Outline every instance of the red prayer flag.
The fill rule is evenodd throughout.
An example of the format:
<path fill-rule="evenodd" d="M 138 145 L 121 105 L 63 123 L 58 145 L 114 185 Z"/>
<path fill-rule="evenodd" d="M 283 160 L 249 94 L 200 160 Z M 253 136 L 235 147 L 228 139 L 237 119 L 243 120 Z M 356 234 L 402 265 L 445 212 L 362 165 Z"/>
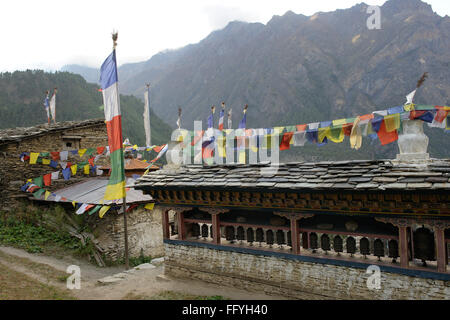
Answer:
<path fill-rule="evenodd" d="M 94 157 L 92 157 L 88 159 L 88 161 L 92 167 L 96 166 L 94 164 Z"/>
<path fill-rule="evenodd" d="M 297 130 L 298 132 L 302 132 L 306 130 L 307 126 L 307 124 L 304 124 L 300 125 L 296 125 Z"/>
<path fill-rule="evenodd" d="M 50 186 L 51 184 L 51 173 L 49 174 L 47 174 L 43 176 L 43 181 L 45 186 Z"/>
<path fill-rule="evenodd" d="M 380 128 L 377 134 L 378 134 L 378 136 L 382 145 L 385 145 L 393 142 L 398 140 L 398 135 L 397 130 L 394 130 L 390 132 L 387 132 L 384 120 L 383 120 L 380 126 Z"/>
<path fill-rule="evenodd" d="M 50 152 L 51 158 L 55 161 L 59 160 L 60 158 L 60 152 Z"/>
<path fill-rule="evenodd" d="M 193 146 L 198 143 L 201 139 L 203 135 L 204 131 L 199 131 L 194 137 L 193 141 L 191 142 L 191 146 Z"/>
<path fill-rule="evenodd" d="M 156 152 L 159 153 L 164 146 L 164 145 L 160 146 L 156 146 L 152 149 Z"/>
<path fill-rule="evenodd" d="M 343 127 L 343 131 L 345 136 L 350 136 L 351 134 L 352 129 L 353 125 L 352 123 L 347 123 L 349 124 L 344 124 Z"/>
<path fill-rule="evenodd" d="M 99 154 L 103 154 L 103 153 L 105 149 L 105 147 L 97 147 L 97 153 Z"/>
<path fill-rule="evenodd" d="M 437 110 L 436 115 L 434 119 L 437 122 L 442 123 L 447 116 L 448 115 L 448 111 L 443 109 L 445 108 L 441 106 L 435 106 L 435 107 Z"/>
<path fill-rule="evenodd" d="M 290 149 L 290 140 L 291 140 L 294 133 L 295 132 L 287 132 L 283 134 L 282 140 L 280 144 L 280 150 L 285 150 Z"/>
<path fill-rule="evenodd" d="M 374 118 L 374 114 L 372 113 L 364 115 L 363 115 L 359 117 L 361 121 L 365 120 L 369 120 Z"/>
<path fill-rule="evenodd" d="M 66 167 L 66 168 L 70 168 L 72 165 L 72 163 L 71 162 L 67 162 Z"/>

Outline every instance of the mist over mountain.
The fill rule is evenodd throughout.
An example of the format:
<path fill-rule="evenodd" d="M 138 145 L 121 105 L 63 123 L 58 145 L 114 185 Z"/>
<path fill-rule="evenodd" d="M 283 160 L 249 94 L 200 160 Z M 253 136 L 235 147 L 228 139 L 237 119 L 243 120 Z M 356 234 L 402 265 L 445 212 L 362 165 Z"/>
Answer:
<path fill-rule="evenodd" d="M 192 129 L 194 120 L 204 120 L 204 127 L 212 105 L 220 106 L 221 101 L 233 109 L 233 122 L 235 127 L 241 118 L 243 106 L 248 103 L 247 127 L 268 127 L 284 125 L 291 125 L 350 117 L 403 104 L 408 93 L 414 89 L 417 81 L 424 72 L 429 72 L 429 78 L 417 93 L 415 102 L 419 104 L 450 105 L 450 18 L 437 15 L 428 4 L 419 0 L 390 0 L 380 7 L 381 29 L 368 30 L 367 19 L 371 16 L 367 12 L 367 4 L 361 3 L 347 9 L 307 16 L 289 11 L 282 16 L 274 16 L 267 24 L 232 21 L 223 29 L 215 31 L 198 43 L 175 50 L 160 53 L 143 62 L 123 65 L 119 69 L 120 92 L 134 95 L 142 99 L 145 83 L 151 82 L 151 107 L 164 120 L 175 127 L 179 105 L 183 108 L 183 127 Z M 331 143 L 324 147 L 299 148 L 306 155 L 316 154 L 322 159 L 331 154 L 339 158 L 393 157 L 398 150 L 396 144 L 381 147 L 377 144 L 368 144 L 366 140 L 362 150 L 357 151 Z M 430 138 L 430 152 L 432 156 L 450 157 L 448 137 L 438 129 L 426 130 Z M 75 72 L 73 67 L 65 70 Z"/>

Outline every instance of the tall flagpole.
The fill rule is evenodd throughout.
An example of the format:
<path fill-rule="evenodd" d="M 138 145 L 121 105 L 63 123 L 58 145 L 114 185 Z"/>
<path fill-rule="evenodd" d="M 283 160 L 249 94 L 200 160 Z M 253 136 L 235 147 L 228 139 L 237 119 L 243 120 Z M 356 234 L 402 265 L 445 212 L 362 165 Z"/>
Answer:
<path fill-rule="evenodd" d="M 123 208 L 124 228 L 124 235 L 125 263 L 125 267 L 127 271 L 129 268 L 129 262 L 128 241 L 127 223 L 126 212 L 126 191 L 125 191 L 123 199 Z M 112 36 L 113 44 L 113 49 L 115 52 L 117 44 L 118 32 L 113 32 Z M 125 178 L 125 182 L 126 184 L 125 167 L 125 166 L 123 166 L 123 173 Z M 117 100 L 118 102 L 120 98 L 118 90 L 116 92 L 117 96 Z"/>

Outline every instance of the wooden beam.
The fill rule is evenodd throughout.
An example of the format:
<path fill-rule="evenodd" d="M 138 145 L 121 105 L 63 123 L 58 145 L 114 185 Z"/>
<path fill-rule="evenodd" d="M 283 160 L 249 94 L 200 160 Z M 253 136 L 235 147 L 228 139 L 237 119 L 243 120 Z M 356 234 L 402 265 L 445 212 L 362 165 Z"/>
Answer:
<path fill-rule="evenodd" d="M 178 231 L 178 239 L 180 240 L 184 240 L 186 235 L 185 232 L 184 211 L 180 211 L 178 212 L 177 213 Z"/>
<path fill-rule="evenodd" d="M 437 252 L 437 268 L 438 272 L 446 272 L 447 266 L 446 244 L 445 239 L 445 230 L 440 228 L 435 228 L 434 233 L 435 231 L 435 237 Z"/>
<path fill-rule="evenodd" d="M 162 219 L 163 235 L 163 239 L 170 239 L 169 224 L 168 211 L 170 210 L 164 210 L 162 215 Z"/>
<path fill-rule="evenodd" d="M 407 230 L 407 226 L 398 226 L 399 234 L 399 245 L 400 253 L 399 251 L 400 257 L 400 264 L 402 268 L 407 268 L 409 267 L 408 246 L 408 241 L 407 234 L 408 234 Z"/>
<path fill-rule="evenodd" d="M 291 240 L 293 252 L 295 254 L 300 254 L 300 241 L 299 225 L 298 221 L 295 217 L 291 217 L 290 220 L 291 236 Z"/>
<path fill-rule="evenodd" d="M 214 244 L 220 244 L 220 221 L 219 214 L 213 214 L 212 217 L 212 229 L 213 233 L 212 235 Z"/>

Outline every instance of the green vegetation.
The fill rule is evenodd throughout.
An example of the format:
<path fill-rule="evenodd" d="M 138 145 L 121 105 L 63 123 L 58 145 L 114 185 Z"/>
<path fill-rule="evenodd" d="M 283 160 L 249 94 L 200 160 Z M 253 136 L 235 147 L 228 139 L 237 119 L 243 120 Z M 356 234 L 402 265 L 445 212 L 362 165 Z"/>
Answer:
<path fill-rule="evenodd" d="M 129 293 L 122 299 L 127 300 L 229 300 L 219 295 L 211 296 L 207 296 L 195 295 L 187 293 L 180 292 L 168 290 L 162 291 L 156 294 L 151 296 L 137 295 L 133 293 Z"/>
<path fill-rule="evenodd" d="M 85 257 L 90 255 L 94 249 L 92 242 L 87 240 L 84 246 L 80 240 L 69 233 L 63 225 L 67 223 L 67 216 L 63 208 L 57 206 L 50 209 L 42 209 L 37 207 L 31 206 L 23 206 L 12 213 L 8 213 L 4 212 L 0 213 L 0 244 L 12 246 L 24 249 L 30 253 L 55 253 L 72 254 L 75 256 Z M 89 231 L 87 223 L 78 221 L 78 228 L 77 232 Z M 84 217 L 74 216 L 73 219 L 82 219 Z"/>
<path fill-rule="evenodd" d="M 0 129 L 5 128 L 28 126 L 47 123 L 46 113 L 43 104 L 46 89 L 53 93 L 53 88 L 58 87 L 56 99 L 56 121 L 71 121 L 98 118 L 103 118 L 103 98 L 98 85 L 86 82 L 81 76 L 66 72 L 47 73 L 41 70 L 28 70 L 9 73 L 0 73 L 0 115 Z M 131 143 L 143 146 L 145 142 L 145 134 L 143 120 L 144 103 L 134 96 L 127 96 L 121 95 L 120 100 L 123 119 L 123 136 L 129 138 Z M 152 134 L 152 143 L 159 145 L 165 143 L 169 140 L 172 129 L 152 112 L 151 116 Z"/>

